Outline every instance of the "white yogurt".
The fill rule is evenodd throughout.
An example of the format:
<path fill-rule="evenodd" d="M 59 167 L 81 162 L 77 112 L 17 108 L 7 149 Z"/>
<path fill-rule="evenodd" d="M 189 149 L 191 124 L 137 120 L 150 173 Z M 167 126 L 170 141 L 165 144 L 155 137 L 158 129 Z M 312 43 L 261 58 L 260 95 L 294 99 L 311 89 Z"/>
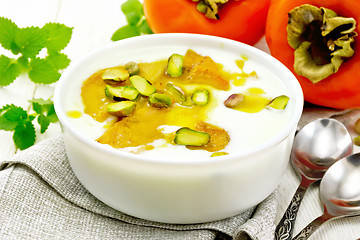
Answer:
<path fill-rule="evenodd" d="M 256 79 L 249 78 L 243 86 L 231 86 L 230 91 L 224 91 L 216 90 L 212 91 L 212 96 L 217 98 L 220 104 L 209 113 L 206 122 L 225 129 L 230 134 L 230 142 L 223 151 L 232 154 L 241 151 L 247 151 L 266 141 L 278 133 L 289 120 L 293 101 L 286 87 L 273 73 L 250 58 L 245 62 L 244 72 L 248 73 L 255 71 L 259 77 Z M 259 112 L 255 113 L 248 113 L 227 108 L 222 103 L 233 93 L 241 93 L 254 86 L 265 91 L 264 95 L 270 99 L 274 98 L 280 95 L 286 95 L 290 97 L 287 107 L 283 110 L 275 110 L 266 108 Z M 99 123 L 84 113 L 84 106 L 81 99 L 80 94 L 82 83 L 80 82 L 77 86 L 69 90 L 69 96 L 74 97 L 67 102 L 65 111 L 79 111 L 83 113 L 80 118 L 69 118 L 69 120 L 81 133 L 94 141 L 104 133 L 107 122 L 103 123 Z M 143 151 L 139 154 L 152 157 L 159 159 L 174 159 L 172 160 L 185 159 L 203 158 L 211 155 L 211 153 L 204 150 L 190 150 L 185 147 L 166 143 L 166 140 L 157 140 L 152 144 L 156 147 L 152 150 Z M 173 53 L 185 54 L 187 48 L 181 47 L 169 49 L 160 49 L 153 48 L 144 52 L 132 52 L 131 56 L 122 56 L 118 65 L 122 65 L 129 61 L 144 62 L 150 62 L 162 59 L 165 59 Z M 224 66 L 226 71 L 233 72 L 241 72 L 235 61 L 241 59 L 241 54 L 229 52 L 226 52 L 221 49 L 196 48 L 195 51 L 204 56 L 210 56 L 215 62 L 220 63 Z M 175 131 L 182 126 L 162 126 L 162 131 L 167 132 Z M 137 148 L 125 148 L 118 151 L 132 151 Z M 99 69 L 113 66 L 99 66 L 93 73 Z"/>

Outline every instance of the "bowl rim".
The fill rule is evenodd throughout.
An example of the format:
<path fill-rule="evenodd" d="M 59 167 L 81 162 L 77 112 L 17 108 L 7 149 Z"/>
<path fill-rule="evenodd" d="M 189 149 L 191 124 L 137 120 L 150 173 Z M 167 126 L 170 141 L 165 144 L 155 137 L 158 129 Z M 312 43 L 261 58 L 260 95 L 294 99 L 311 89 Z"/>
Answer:
<path fill-rule="evenodd" d="M 244 43 L 229 39 L 215 36 L 189 33 L 161 33 L 159 34 L 144 35 L 121 40 L 107 44 L 86 54 L 76 61 L 71 63 L 68 68 L 64 71 L 56 85 L 53 98 L 55 111 L 61 125 L 81 142 L 91 147 L 100 151 L 104 151 L 108 154 L 114 155 L 120 157 L 125 157 L 133 161 L 173 165 L 198 165 L 223 163 L 225 161 L 230 161 L 251 156 L 278 144 L 290 135 L 296 128 L 301 116 L 304 102 L 302 88 L 294 75 L 286 66 L 266 52 Z M 246 48 L 246 50 L 258 55 L 270 62 L 275 66 L 283 71 L 286 75 L 290 76 L 287 83 L 296 94 L 295 99 L 294 114 L 290 116 L 290 120 L 285 127 L 280 130 L 277 134 L 268 141 L 240 153 L 234 153 L 227 155 L 215 157 L 209 157 L 199 158 L 189 161 L 159 159 L 154 157 L 144 156 L 119 150 L 109 146 L 105 146 L 85 136 L 67 121 L 68 118 L 63 110 L 61 102 L 61 92 L 65 83 L 73 71 L 75 70 L 90 58 L 102 52 L 113 48 L 117 48 L 126 45 L 130 42 L 140 42 L 165 38 L 169 41 L 180 38 L 188 41 L 192 39 L 215 42 L 232 45 L 238 48 Z"/>

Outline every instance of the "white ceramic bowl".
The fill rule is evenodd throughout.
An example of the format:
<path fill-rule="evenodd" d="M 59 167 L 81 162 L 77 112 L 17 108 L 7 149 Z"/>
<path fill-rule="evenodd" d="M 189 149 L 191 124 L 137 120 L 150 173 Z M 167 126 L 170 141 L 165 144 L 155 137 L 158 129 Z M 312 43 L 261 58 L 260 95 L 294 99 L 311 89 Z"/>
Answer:
<path fill-rule="evenodd" d="M 303 105 L 303 97 L 301 88 L 296 79 L 290 71 L 274 58 L 258 49 L 238 42 L 217 37 L 191 34 L 155 34 L 123 40 L 104 47 L 91 53 L 80 60 L 71 64 L 63 74 L 56 88 L 54 99 L 56 112 L 61 124 L 66 148 L 71 167 L 82 184 L 96 197 L 113 208 L 136 217 L 160 222 L 185 224 L 212 221 L 236 215 L 258 204 L 274 191 L 281 179 L 287 167 L 296 127 L 301 116 Z M 71 122 L 66 114 L 67 106 L 72 99 L 78 97 L 71 94 L 68 90 L 72 88 L 81 86 L 82 82 L 97 70 L 126 63 L 130 57 L 147 55 L 152 54 L 164 59 L 180 47 L 184 49 L 213 49 L 219 53 L 228 52 L 247 56 L 266 68 L 280 79 L 288 89 L 291 101 L 288 103 L 291 110 L 289 121 L 281 130 L 268 141 L 257 146 L 247 151 L 203 160 L 171 161 L 143 157 L 143 156 L 125 152 L 100 144 L 84 135 Z"/>

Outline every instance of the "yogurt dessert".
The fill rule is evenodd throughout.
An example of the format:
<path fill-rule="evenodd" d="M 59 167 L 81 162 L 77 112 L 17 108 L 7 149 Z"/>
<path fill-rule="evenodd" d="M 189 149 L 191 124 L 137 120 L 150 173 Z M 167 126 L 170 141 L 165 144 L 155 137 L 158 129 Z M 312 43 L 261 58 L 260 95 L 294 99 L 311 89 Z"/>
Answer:
<path fill-rule="evenodd" d="M 181 159 L 185 161 L 189 158 L 202 159 L 231 154 L 241 151 L 247 151 L 265 142 L 278 133 L 289 120 L 291 111 L 288 102 L 292 100 L 285 85 L 272 73 L 246 56 L 229 53 L 219 53 L 215 50 L 196 49 L 178 49 L 166 58 L 156 58 L 149 54 L 140 54 L 136 57 L 130 57 L 128 63 L 98 70 L 89 77 L 74 91 L 81 94 L 68 109 L 67 114 L 75 126 L 85 135 L 101 144 L 124 151 L 160 159 Z"/>
<path fill-rule="evenodd" d="M 64 142 L 70 164 L 76 176 L 89 192 L 109 206 L 133 216 L 159 222 L 188 224 L 213 221 L 233 216 L 255 206 L 271 194 L 278 185 L 287 167 L 296 128 L 302 112 L 303 98 L 299 83 L 289 70 L 269 55 L 250 46 L 229 40 L 210 36 L 190 34 L 154 34 L 122 40 L 94 51 L 77 62 L 73 62 L 62 75 L 54 93 L 54 106 L 62 127 Z M 138 124 L 145 124 L 138 127 L 140 133 L 132 136 L 144 142 L 136 146 L 117 146 L 104 141 L 119 138 L 105 137 L 114 127 L 139 118 Z M 113 83 L 123 77 L 109 77 L 113 71 L 122 72 L 130 61 L 136 63 L 140 70 L 131 81 L 131 76 L 122 83 Z M 188 67 L 187 55 L 191 54 L 209 63 L 203 68 Z M 100 120 L 89 111 L 92 107 L 97 113 L 102 106 L 106 117 Z M 126 98 L 113 89 L 127 86 Z M 211 75 L 209 80 L 189 78 L 196 71 L 196 76 Z M 175 65 L 168 70 L 168 60 L 175 53 Z M 218 149 L 210 149 L 208 144 L 215 139 Z M 194 131 L 197 137 L 189 139 L 188 133 Z M 151 139 L 155 134 L 147 134 L 152 131 L 162 137 Z M 178 70 L 179 62 L 183 64 L 181 76 Z M 169 89 L 175 89 L 184 94 L 177 95 Z M 92 100 L 88 102 L 83 99 L 88 94 Z M 222 140 L 213 132 L 221 132 Z M 144 69 L 153 65 L 162 67 Z M 157 127 L 147 129 L 150 123 Z M 100 84 L 90 84 L 91 79 Z M 153 81 L 160 76 L 161 81 Z M 167 88 L 169 82 L 173 88 Z"/>

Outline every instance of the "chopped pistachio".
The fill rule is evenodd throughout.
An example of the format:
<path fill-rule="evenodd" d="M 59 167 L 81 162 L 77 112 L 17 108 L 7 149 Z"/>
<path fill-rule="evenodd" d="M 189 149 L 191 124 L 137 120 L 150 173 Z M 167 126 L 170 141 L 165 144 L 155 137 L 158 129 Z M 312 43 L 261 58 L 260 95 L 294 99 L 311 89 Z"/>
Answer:
<path fill-rule="evenodd" d="M 196 131 L 186 127 L 183 127 L 176 131 L 176 132 L 174 140 L 175 144 L 181 145 L 192 146 L 202 146 L 207 144 L 210 140 L 210 136 L 208 133 Z"/>
<path fill-rule="evenodd" d="M 224 105 L 229 108 L 236 108 L 242 101 L 243 103 L 244 96 L 243 94 L 237 93 L 235 94 L 233 94 L 229 96 L 227 100 L 224 101 Z"/>
<path fill-rule="evenodd" d="M 170 93 L 176 103 L 177 102 L 181 103 L 185 102 L 185 94 L 183 90 L 179 87 L 171 83 L 167 83 L 166 86 L 165 90 L 169 93 Z"/>
<path fill-rule="evenodd" d="M 206 105 L 209 101 L 209 91 L 205 89 L 198 89 L 194 91 L 191 98 L 193 103 L 197 105 Z"/>
<path fill-rule="evenodd" d="M 168 61 L 166 73 L 170 76 L 173 77 L 178 77 L 182 75 L 183 71 L 183 56 L 178 54 L 173 54 L 169 57 Z"/>
<path fill-rule="evenodd" d="M 356 146 L 360 146 L 360 136 L 356 136 L 358 137 L 355 137 L 353 141 Z"/>
<path fill-rule="evenodd" d="M 138 97 L 139 93 L 134 87 L 128 86 L 122 86 L 114 87 L 110 85 L 107 85 L 105 88 L 105 94 L 109 99 L 117 101 L 128 100 L 134 100 Z"/>
<path fill-rule="evenodd" d="M 114 84 L 126 81 L 129 77 L 129 73 L 128 71 L 124 69 L 123 69 L 114 68 L 105 70 L 102 75 L 102 79 L 108 84 Z"/>
<path fill-rule="evenodd" d="M 136 106 L 136 103 L 132 101 L 120 101 L 122 102 L 110 103 L 107 106 L 107 111 L 111 114 L 115 116 L 122 117 L 130 116 L 134 111 Z"/>
<path fill-rule="evenodd" d="M 129 79 L 133 87 L 137 89 L 139 92 L 141 94 L 145 96 L 149 96 L 152 94 L 156 92 L 156 90 L 154 86 L 148 81 L 144 78 L 138 75 L 133 75 L 135 76 L 131 76 L 130 79 Z"/>
<path fill-rule="evenodd" d="M 138 74 L 140 71 L 139 65 L 137 63 L 130 61 L 132 62 L 128 62 L 125 66 L 125 69 L 128 71 L 130 76 L 132 76 Z"/>
<path fill-rule="evenodd" d="M 268 105 L 270 107 L 274 109 L 281 110 L 285 109 L 289 100 L 289 97 L 285 95 L 282 95 L 277 97 L 273 99 L 272 99 Z"/>
<path fill-rule="evenodd" d="M 172 101 L 171 97 L 166 94 L 158 93 L 152 93 L 154 94 L 150 95 L 149 100 L 150 105 L 159 108 L 167 108 L 171 106 L 172 102 Z"/>
<path fill-rule="evenodd" d="M 214 157 L 227 155 L 229 154 L 226 152 L 215 152 L 211 154 L 211 157 Z"/>
<path fill-rule="evenodd" d="M 357 120 L 354 125 L 354 129 L 357 134 L 360 134 L 360 118 L 358 119 Z"/>

